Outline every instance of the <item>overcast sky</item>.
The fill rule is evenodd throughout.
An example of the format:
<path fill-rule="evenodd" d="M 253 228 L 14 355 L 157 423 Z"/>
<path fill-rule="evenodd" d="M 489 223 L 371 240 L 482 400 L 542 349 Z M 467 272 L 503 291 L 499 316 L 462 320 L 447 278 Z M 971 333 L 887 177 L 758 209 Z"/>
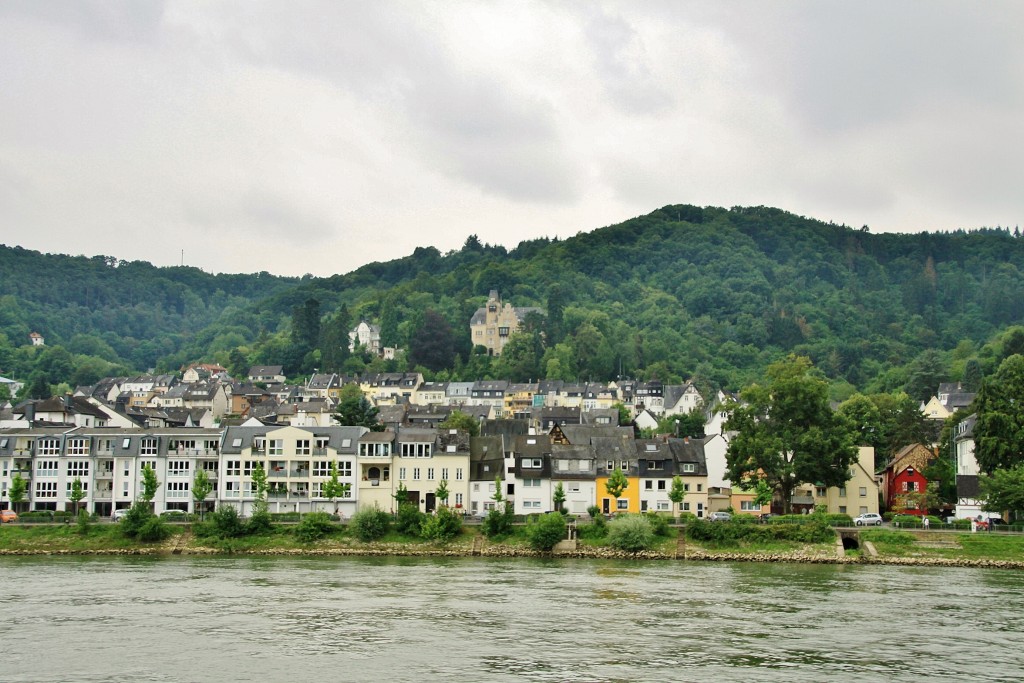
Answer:
<path fill-rule="evenodd" d="M 1024 2 L 721 2 L 548 2 L 216 1 L 0 0 L 0 242 L 48 252 L 111 256 L 163 265 L 186 263 L 209 271 L 328 275 L 407 255 L 419 245 L 458 250 L 469 234 L 513 248 L 522 239 L 573 235 L 625 220 L 671 203 L 726 206 L 764 204 L 877 232 L 956 229 L 1024 223 L 1024 38 Z"/>

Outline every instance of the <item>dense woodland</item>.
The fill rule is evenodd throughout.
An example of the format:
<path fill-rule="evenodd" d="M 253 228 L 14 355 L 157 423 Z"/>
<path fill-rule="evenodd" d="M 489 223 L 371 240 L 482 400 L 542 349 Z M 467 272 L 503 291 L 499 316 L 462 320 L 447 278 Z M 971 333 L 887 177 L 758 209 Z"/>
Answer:
<path fill-rule="evenodd" d="M 154 370 L 175 372 L 191 361 L 218 362 L 237 374 L 252 364 L 281 364 L 296 379 L 316 369 L 349 373 L 420 369 L 429 379 L 608 380 L 620 376 L 676 382 L 692 378 L 702 390 L 738 389 L 762 377 L 767 365 L 791 353 L 808 356 L 831 382 L 832 398 L 905 390 L 914 400 L 931 396 L 940 381 L 964 380 L 972 389 L 1008 355 L 1024 350 L 1024 244 L 1016 229 L 988 228 L 947 233 L 883 234 L 817 221 L 767 207 L 704 208 L 679 205 L 571 238 L 526 240 L 511 250 L 468 237 L 462 249 L 444 254 L 427 246 L 406 257 L 326 278 L 281 278 L 269 274 L 213 275 L 189 267 L 157 268 L 147 263 L 43 254 L 15 247 L 0 247 L 0 375 L 55 388 L 91 383 L 103 376 Z M 467 322 L 493 288 L 512 305 L 542 307 L 548 315 L 531 317 L 499 359 L 472 348 Z M 405 350 L 389 362 L 347 352 L 347 331 L 362 318 L 380 324 L 383 344 Z M 46 347 L 28 346 L 32 330 L 45 335 Z"/>

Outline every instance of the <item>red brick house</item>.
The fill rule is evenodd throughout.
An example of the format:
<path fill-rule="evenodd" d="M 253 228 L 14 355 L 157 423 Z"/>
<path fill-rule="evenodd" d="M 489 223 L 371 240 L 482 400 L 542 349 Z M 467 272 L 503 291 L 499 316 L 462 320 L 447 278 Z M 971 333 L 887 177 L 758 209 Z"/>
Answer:
<path fill-rule="evenodd" d="M 883 479 L 885 507 L 888 511 L 911 515 L 924 516 L 926 512 L 924 501 L 924 495 L 927 489 L 928 480 L 922 472 L 936 456 L 931 449 L 920 444 L 913 444 L 905 447 L 896 453 L 886 468 Z"/>

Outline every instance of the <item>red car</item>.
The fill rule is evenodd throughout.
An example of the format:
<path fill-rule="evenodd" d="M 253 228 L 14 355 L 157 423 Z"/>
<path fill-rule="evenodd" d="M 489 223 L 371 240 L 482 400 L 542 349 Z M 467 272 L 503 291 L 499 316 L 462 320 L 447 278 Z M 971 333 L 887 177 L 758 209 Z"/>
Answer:
<path fill-rule="evenodd" d="M 14 522 L 18 520 L 18 515 L 12 510 L 7 509 L 3 510 L 0 510 L 0 523 L 7 523 Z"/>

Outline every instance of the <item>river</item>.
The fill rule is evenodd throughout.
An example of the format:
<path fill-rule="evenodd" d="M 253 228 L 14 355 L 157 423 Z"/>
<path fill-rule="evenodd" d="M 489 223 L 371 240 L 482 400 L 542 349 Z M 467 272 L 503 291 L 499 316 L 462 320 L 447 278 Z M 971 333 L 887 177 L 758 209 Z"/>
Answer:
<path fill-rule="evenodd" d="M 1024 573 L 1015 571 L 879 566 L 450 558 L 352 558 L 112 557 L 12 558 L 0 558 L 3 630 L 0 681 L 388 681 L 765 681 L 1019 681 L 1024 679 Z"/>

